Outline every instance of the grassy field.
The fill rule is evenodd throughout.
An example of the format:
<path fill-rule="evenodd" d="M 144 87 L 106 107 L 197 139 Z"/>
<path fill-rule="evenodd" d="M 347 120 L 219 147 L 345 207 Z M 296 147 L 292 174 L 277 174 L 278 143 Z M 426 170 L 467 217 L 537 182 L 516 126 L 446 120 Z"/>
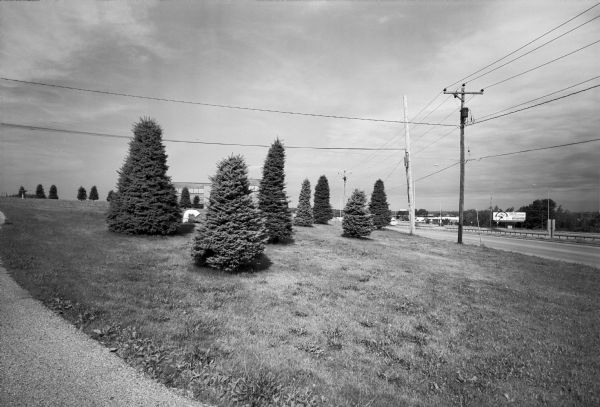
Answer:
<path fill-rule="evenodd" d="M 297 228 L 294 245 L 269 245 L 259 268 L 232 275 L 192 265 L 189 251 L 194 234 L 189 228 L 172 237 L 138 237 L 109 234 L 104 223 L 105 203 L 1 199 L 0 208 L 9 221 L 0 231 L 0 258 L 13 277 L 33 295 L 150 376 L 193 397 L 220 405 L 326 405 L 345 406 L 458 405 L 600 405 L 600 274 L 592 268 L 488 249 L 420 238 L 386 230 L 374 232 L 369 240 L 342 239 L 340 225 Z"/>

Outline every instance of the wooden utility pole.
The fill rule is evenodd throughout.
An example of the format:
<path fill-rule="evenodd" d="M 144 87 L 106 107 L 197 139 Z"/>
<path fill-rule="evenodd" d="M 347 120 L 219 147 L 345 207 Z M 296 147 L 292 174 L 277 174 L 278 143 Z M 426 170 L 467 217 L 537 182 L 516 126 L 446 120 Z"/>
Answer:
<path fill-rule="evenodd" d="M 341 208 L 340 212 L 340 216 L 344 216 L 343 214 L 344 208 L 347 202 L 346 201 L 346 185 L 347 179 L 346 170 L 343 170 L 343 172 L 338 172 L 338 174 L 342 176 L 344 186 L 343 187 L 343 199 Z"/>
<path fill-rule="evenodd" d="M 465 95 L 469 94 L 476 95 L 481 95 L 485 91 L 482 89 L 478 92 L 465 92 L 465 84 L 462 84 L 461 91 L 447 92 L 445 88 L 442 93 L 447 94 L 453 94 L 455 98 L 459 98 L 461 102 L 460 117 L 460 185 L 459 208 L 458 242 L 459 244 L 463 244 L 462 237 L 463 233 L 464 207 L 464 186 L 465 164 L 464 139 L 464 129 L 466 120 L 468 116 L 468 108 L 464 107 L 465 101 Z"/>
<path fill-rule="evenodd" d="M 415 217 L 414 198 L 414 190 L 412 178 L 412 170 L 410 158 L 410 143 L 409 126 L 407 116 L 407 98 L 404 94 L 403 101 L 404 120 L 405 132 L 405 140 L 406 148 L 404 160 L 405 160 L 405 164 L 407 181 L 408 208 L 409 216 L 409 232 L 412 236 L 415 232 Z"/>

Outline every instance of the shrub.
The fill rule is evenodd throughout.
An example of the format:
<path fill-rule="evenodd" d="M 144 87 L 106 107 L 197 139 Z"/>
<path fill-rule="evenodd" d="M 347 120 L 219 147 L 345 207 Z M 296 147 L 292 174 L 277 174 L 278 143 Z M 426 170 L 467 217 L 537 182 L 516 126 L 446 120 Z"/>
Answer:
<path fill-rule="evenodd" d="M 113 199 L 114 193 L 114 191 L 112 190 L 110 190 L 107 195 L 107 199 L 106 197 L 107 202 L 109 202 Z"/>
<path fill-rule="evenodd" d="M 57 191 L 57 187 L 55 185 L 51 185 L 49 192 L 48 199 L 58 199 Z"/>
<path fill-rule="evenodd" d="M 93 200 L 94 201 L 99 199 L 98 190 L 97 192 L 97 188 L 95 185 L 91 188 L 89 196 L 89 200 Z"/>
<path fill-rule="evenodd" d="M 278 138 L 271 146 L 267 155 L 263 168 L 263 175 L 260 183 L 258 197 L 259 207 L 265 219 L 265 224 L 268 237 L 270 242 L 281 242 L 288 241 L 292 236 L 292 218 L 284 188 L 285 188 L 285 172 L 284 174 L 285 152 L 282 144 Z"/>
<path fill-rule="evenodd" d="M 327 178 L 323 174 L 319 179 L 315 188 L 314 197 L 313 215 L 315 223 L 323 224 L 327 224 L 329 220 L 333 217 L 332 209 L 330 203 L 330 192 Z"/>
<path fill-rule="evenodd" d="M 26 198 L 26 192 L 27 192 L 23 186 L 20 186 L 18 193 L 18 196 L 21 198 Z"/>
<path fill-rule="evenodd" d="M 366 208 L 366 197 L 363 191 L 355 189 L 344 209 L 344 217 L 342 222 L 343 232 L 343 236 L 348 237 L 364 237 L 369 235 L 374 228 L 373 223 L 372 216 Z"/>
<path fill-rule="evenodd" d="M 87 193 L 85 189 L 81 185 L 78 190 L 77 197 L 78 200 L 83 201 L 87 199 Z"/>
<path fill-rule="evenodd" d="M 369 210 L 373 217 L 373 225 L 378 229 L 389 225 L 391 221 L 391 213 L 389 209 L 389 205 L 387 201 L 387 197 L 384 188 L 384 184 L 382 180 L 378 179 L 375 184 L 374 187 L 369 205 Z"/>
<path fill-rule="evenodd" d="M 36 190 L 36 198 L 41 199 L 46 199 L 46 197 L 44 189 L 42 185 L 40 184 L 38 184 Z"/>
<path fill-rule="evenodd" d="M 310 186 L 310 182 L 307 178 L 303 182 L 299 198 L 299 202 L 294 220 L 294 225 L 299 226 L 313 226 L 313 211 L 310 204 L 311 192 Z"/>
<path fill-rule="evenodd" d="M 251 262 L 263 253 L 267 238 L 264 222 L 259 211 L 251 198 L 246 164 L 241 156 L 231 156 L 218 163 L 216 175 L 211 178 L 212 185 L 206 217 L 206 223 L 199 228 L 192 249 L 192 256 L 198 266 L 205 265 L 227 271 L 232 271 Z"/>
<path fill-rule="evenodd" d="M 180 199 L 179 204 L 181 208 L 188 208 L 192 207 L 192 203 L 191 203 L 189 191 L 187 187 L 183 187 Z"/>
<path fill-rule="evenodd" d="M 200 204 L 200 199 L 198 195 L 196 195 L 193 200 L 192 207 L 198 209 L 200 209 L 204 206 Z"/>
<path fill-rule="evenodd" d="M 181 217 L 175 190 L 167 173 L 168 167 L 166 161 L 167 157 L 162 140 L 162 128 L 151 118 L 141 118 L 134 126 L 133 130 L 134 136 L 129 146 L 129 153 L 119 173 L 119 178 L 116 191 L 111 198 L 107 218 L 108 227 L 110 231 L 129 234 L 167 235 L 175 233 L 178 229 Z"/>

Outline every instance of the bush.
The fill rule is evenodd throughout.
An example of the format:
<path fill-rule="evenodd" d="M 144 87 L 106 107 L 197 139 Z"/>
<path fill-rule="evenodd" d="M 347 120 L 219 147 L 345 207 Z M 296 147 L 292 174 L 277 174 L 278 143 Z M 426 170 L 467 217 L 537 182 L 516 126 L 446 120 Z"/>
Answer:
<path fill-rule="evenodd" d="M 333 218 L 333 212 L 330 203 L 330 192 L 327 178 L 323 174 L 319 179 L 315 188 L 314 197 L 313 215 L 315 223 L 323 224 L 327 224 L 329 220 Z"/>
<path fill-rule="evenodd" d="M 44 189 L 42 185 L 40 184 L 38 184 L 36 190 L 36 198 L 41 199 L 46 199 L 46 197 Z"/>
<path fill-rule="evenodd" d="M 313 225 L 313 212 L 310 203 L 311 194 L 310 183 L 308 179 L 305 179 L 303 182 L 299 198 L 299 202 L 294 220 L 294 225 L 299 226 L 304 226 L 308 227 Z"/>
<path fill-rule="evenodd" d="M 189 191 L 187 187 L 183 187 L 179 203 L 180 208 L 188 208 L 192 207 L 192 203 L 191 203 Z"/>
<path fill-rule="evenodd" d="M 58 199 L 57 191 L 57 187 L 54 185 L 53 185 L 50 187 L 48 199 Z"/>
<path fill-rule="evenodd" d="M 271 146 L 268 152 L 263 168 L 263 175 L 260 183 L 258 196 L 259 208 L 264 216 L 267 233 L 270 242 L 284 242 L 290 240 L 293 232 L 292 227 L 292 219 L 288 204 L 287 198 L 284 190 L 285 186 L 285 172 L 284 174 L 285 152 L 282 144 L 278 138 Z"/>
<path fill-rule="evenodd" d="M 87 193 L 85 189 L 81 185 L 78 190 L 77 197 L 78 200 L 83 201 L 87 199 Z"/>
<path fill-rule="evenodd" d="M 204 206 L 200 204 L 200 199 L 198 195 L 196 195 L 193 200 L 192 207 L 198 209 L 202 209 L 203 207 Z"/>
<path fill-rule="evenodd" d="M 93 186 L 92 187 L 89 196 L 89 200 L 91 200 L 95 201 L 99 199 L 99 197 L 97 189 L 95 185 Z"/>
<path fill-rule="evenodd" d="M 389 209 L 389 205 L 387 201 L 387 197 L 384 188 L 384 184 L 382 180 L 378 179 L 375 184 L 369 205 L 369 210 L 373 217 L 373 221 L 375 228 L 380 229 L 390 224 L 391 220 L 391 213 Z"/>
<path fill-rule="evenodd" d="M 134 136 L 129 145 L 129 153 L 119 173 L 119 178 L 116 192 L 112 195 L 107 216 L 107 222 L 109 231 L 130 234 L 167 235 L 177 232 L 181 218 L 180 211 L 178 206 L 176 192 L 167 173 L 168 167 L 166 161 L 167 157 L 162 140 L 162 128 L 151 118 L 142 118 L 134 126 L 133 130 Z"/>
<path fill-rule="evenodd" d="M 199 228 L 192 249 L 192 256 L 198 266 L 205 265 L 227 271 L 233 271 L 251 262 L 263 253 L 267 239 L 264 222 L 251 197 L 246 165 L 242 156 L 232 156 L 218 163 L 216 175 L 211 178 L 212 185 L 206 217 L 206 223 Z"/>
<path fill-rule="evenodd" d="M 363 191 L 356 189 L 351 196 L 344 210 L 344 217 L 342 222 L 343 232 L 343 236 L 348 237 L 364 237 L 369 235 L 374 228 L 373 224 L 372 215 L 366 210 L 366 197 Z"/>

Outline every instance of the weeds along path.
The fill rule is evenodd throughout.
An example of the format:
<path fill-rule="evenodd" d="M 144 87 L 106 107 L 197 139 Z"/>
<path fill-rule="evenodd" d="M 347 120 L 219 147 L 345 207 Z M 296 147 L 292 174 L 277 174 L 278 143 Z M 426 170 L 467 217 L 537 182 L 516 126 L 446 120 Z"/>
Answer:
<path fill-rule="evenodd" d="M 107 349 L 78 331 L 71 325 L 47 309 L 16 284 L 4 268 L 0 266 L 0 405 L 5 406 L 193 406 L 204 406 L 176 394 L 159 384 L 142 376 Z M 5 218 L 0 211 L 0 229 Z"/>

